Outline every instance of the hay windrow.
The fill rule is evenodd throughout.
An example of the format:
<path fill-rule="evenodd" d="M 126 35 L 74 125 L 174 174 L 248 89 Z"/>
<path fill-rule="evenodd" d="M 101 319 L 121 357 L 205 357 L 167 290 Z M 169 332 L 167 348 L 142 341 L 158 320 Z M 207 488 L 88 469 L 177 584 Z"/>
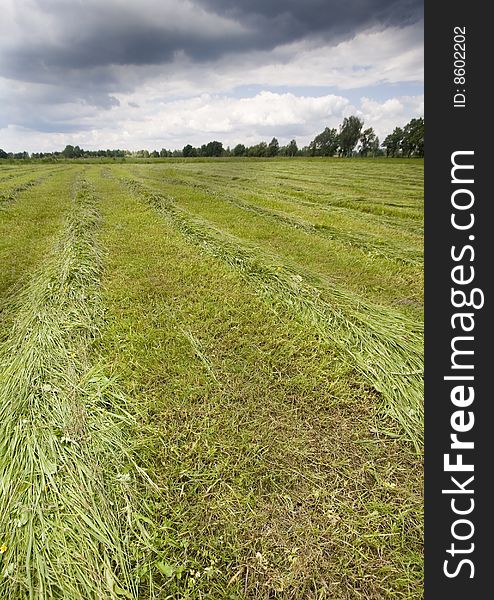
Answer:
<path fill-rule="evenodd" d="M 182 185 L 199 189 L 211 196 L 241 209 L 276 221 L 287 227 L 300 230 L 315 236 L 337 241 L 346 245 L 356 247 L 366 252 L 371 252 L 386 259 L 416 266 L 423 266 L 423 254 L 408 248 L 403 248 L 387 242 L 384 238 L 364 232 L 351 232 L 327 225 L 315 225 L 306 220 L 299 218 L 295 218 L 284 212 L 267 208 L 256 204 L 250 201 L 243 200 L 222 190 L 212 189 L 209 185 L 192 182 L 183 179 L 176 182 Z"/>
<path fill-rule="evenodd" d="M 88 183 L 80 179 L 74 191 L 74 205 L 56 245 L 41 268 L 13 302 L 14 323 L 10 336 L 0 346 L 0 543 L 7 549 L 0 557 L 0 596 L 10 600 L 59 598 L 77 600 L 137 597 L 139 583 L 138 569 L 145 532 L 134 506 L 139 471 L 132 458 L 132 451 L 125 433 L 132 424 L 132 419 L 125 409 L 125 401 L 111 380 L 89 361 L 89 348 L 102 320 L 102 307 L 99 294 L 102 253 L 95 240 L 99 222 L 94 193 Z"/>
<path fill-rule="evenodd" d="M 18 196 L 23 192 L 28 190 L 41 184 L 49 177 L 54 174 L 53 170 L 50 172 L 45 172 L 42 176 L 30 179 L 21 183 L 16 184 L 4 190 L 0 190 L 0 209 L 4 208 L 17 200 Z"/>
<path fill-rule="evenodd" d="M 421 265 L 424 259 L 412 251 L 398 248 L 375 236 L 346 232 L 334 227 L 326 226 L 316 226 L 304 220 L 291 217 L 284 213 L 259 206 L 225 194 L 208 191 L 208 193 L 218 197 L 241 209 L 266 217 L 273 219 L 282 224 L 289 227 L 302 230 L 309 234 L 337 241 L 348 245 L 357 247 L 367 252 L 371 251 L 376 254 L 385 258 L 413 265 Z"/>
<path fill-rule="evenodd" d="M 259 292 L 284 305 L 298 318 L 310 323 L 320 334 L 338 347 L 346 358 L 382 396 L 384 413 L 397 421 L 408 438 L 420 452 L 423 442 L 423 366 L 422 331 L 419 324 L 386 307 L 375 305 L 328 281 L 323 282 L 327 298 L 322 297 L 315 280 L 310 273 L 282 263 L 279 258 L 248 246 L 236 238 L 219 231 L 206 221 L 192 216 L 174 202 L 173 198 L 159 194 L 136 180 L 123 178 L 119 181 L 139 197 L 157 209 L 166 217 L 187 237 L 209 254 L 218 257 L 237 269 L 249 280 L 254 283 Z"/>

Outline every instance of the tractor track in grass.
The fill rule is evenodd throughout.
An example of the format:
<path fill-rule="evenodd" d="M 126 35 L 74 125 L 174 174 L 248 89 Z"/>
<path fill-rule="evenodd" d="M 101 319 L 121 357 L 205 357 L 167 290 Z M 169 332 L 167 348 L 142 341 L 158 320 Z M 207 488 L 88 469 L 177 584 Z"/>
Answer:
<path fill-rule="evenodd" d="M 136 507 L 136 490 L 143 475 L 134 461 L 128 435 L 134 421 L 126 410 L 126 400 L 99 366 L 91 363 L 90 348 L 103 319 L 99 288 L 102 264 L 102 251 L 96 239 L 100 220 L 93 188 L 80 177 L 75 185 L 73 207 L 51 252 L 29 282 L 11 301 L 13 327 L 8 338 L 0 344 L 0 543 L 5 549 L 0 560 L 0 595 L 9 600 L 63 598 L 73 600 L 98 600 L 137 597 L 139 585 L 138 567 L 142 567 L 145 531 Z"/>
<path fill-rule="evenodd" d="M 419 452 L 423 441 L 423 378 L 422 331 L 419 324 L 390 309 L 372 304 L 338 286 L 325 281 L 324 288 L 328 298 L 323 299 L 314 277 L 308 272 L 282 262 L 279 257 L 262 252 L 219 230 L 206 220 L 195 217 L 177 205 L 172 197 L 162 195 L 135 179 L 119 178 L 120 183 L 164 215 L 181 233 L 208 253 L 224 261 L 241 272 L 249 280 L 255 283 L 257 291 L 287 306 L 296 317 L 303 319 L 338 347 L 347 359 L 382 396 L 384 412 L 400 424 L 407 437 Z"/>

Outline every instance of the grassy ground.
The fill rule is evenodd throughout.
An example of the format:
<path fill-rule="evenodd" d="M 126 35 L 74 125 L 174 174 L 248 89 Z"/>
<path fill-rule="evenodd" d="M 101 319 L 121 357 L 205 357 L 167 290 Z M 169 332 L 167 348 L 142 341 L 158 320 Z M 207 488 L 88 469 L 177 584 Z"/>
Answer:
<path fill-rule="evenodd" d="M 70 204 L 71 187 L 75 176 L 75 170 L 70 169 L 61 169 L 53 176 L 35 186 L 30 186 L 18 194 L 15 200 L 0 205 L 0 315 L 4 312 L 16 288 L 25 283 L 31 272 L 44 258 Z M 0 319 L 0 332 L 6 329 L 5 319 Z M 38 176 L 32 172 L 27 177 L 28 181 Z M 0 184 L 0 195 L 4 189 L 4 184 Z"/>
<path fill-rule="evenodd" d="M 6 205 L 15 201 L 21 192 L 36 186 L 43 182 L 50 176 L 54 174 L 58 169 L 53 167 L 41 166 L 34 168 L 16 171 L 0 178 L 0 209 L 5 209 Z"/>
<path fill-rule="evenodd" d="M 377 218 L 369 224 L 368 214 L 361 212 L 362 201 L 369 203 L 374 200 L 375 190 L 371 187 L 367 194 L 370 199 L 357 195 L 364 193 L 354 184 L 342 189 L 339 164 L 333 161 L 323 164 L 331 172 L 335 164 L 338 168 L 331 174 L 340 187 L 339 200 L 334 200 L 332 191 L 316 196 L 318 204 L 326 209 L 323 215 L 308 211 L 306 206 L 298 203 L 298 215 L 286 210 L 287 200 L 266 206 L 266 199 L 274 188 L 285 199 L 286 189 L 273 174 L 271 181 L 266 181 L 256 194 L 251 193 L 260 183 L 251 186 L 251 179 L 256 178 L 256 170 L 251 167 L 249 180 L 245 175 L 240 185 L 237 179 L 226 181 L 226 176 L 200 179 L 203 167 L 192 178 L 188 169 L 184 180 L 180 166 L 168 170 L 164 176 L 140 166 L 131 169 L 140 181 L 142 170 L 151 187 L 172 198 L 180 206 L 214 223 L 219 229 L 293 261 L 310 271 L 357 292 L 366 298 L 393 305 L 417 318 L 421 317 L 423 300 L 422 271 L 423 254 L 421 245 L 420 218 L 415 219 L 412 224 L 400 214 L 390 223 Z M 415 215 L 420 216 L 421 204 L 414 187 L 414 195 L 408 201 Z M 324 179 L 325 171 L 320 169 L 317 174 L 322 189 L 332 190 L 332 185 Z M 313 198 L 312 185 L 301 189 L 299 200 Z M 346 170 L 355 170 L 352 181 L 359 181 L 359 177 L 369 177 L 371 173 L 359 173 L 358 164 Z M 389 195 L 402 193 L 398 181 L 393 181 Z M 340 210 L 341 204 L 352 205 L 352 210 Z M 378 205 L 388 209 L 391 205 L 380 201 Z M 122 167 L 120 171 L 124 174 L 130 168 Z M 232 170 L 238 172 L 236 164 Z M 299 165 L 299 170 L 306 168 Z"/>
<path fill-rule="evenodd" d="M 0 519 L 2 594 L 9 597 L 74 598 L 160 598 L 413 599 L 422 597 L 422 496 L 420 374 L 401 371 L 421 364 L 421 165 L 397 161 L 286 161 L 220 161 L 146 165 L 59 166 L 43 182 L 24 190 L 0 214 L 0 228 L 15 222 L 18 232 L 0 239 L 0 260 L 16 265 L 2 283 L 8 302 L 2 321 L 16 324 L 0 349 L 2 406 L 2 515 Z M 16 424 L 27 409 L 32 431 L 19 430 Z M 43 332 L 46 341 L 33 355 L 32 337 Z M 21 444 L 43 449 L 25 456 L 17 450 Z M 80 205 L 81 185 L 92 206 Z M 16 473 L 29 485 L 18 488 Z M 390 363 L 397 373 L 377 368 Z M 72 253 L 84 243 L 88 251 Z M 75 270 L 79 278 L 62 276 Z"/>

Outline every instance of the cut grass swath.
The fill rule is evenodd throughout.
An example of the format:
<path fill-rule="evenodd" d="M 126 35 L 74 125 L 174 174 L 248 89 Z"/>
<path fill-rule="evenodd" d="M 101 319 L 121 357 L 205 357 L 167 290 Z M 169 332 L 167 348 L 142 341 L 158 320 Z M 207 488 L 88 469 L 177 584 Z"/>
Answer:
<path fill-rule="evenodd" d="M 386 259 L 416 266 L 423 266 L 423 257 L 422 253 L 409 248 L 404 248 L 388 242 L 385 238 L 362 231 L 348 231 L 341 228 L 328 225 L 316 225 L 302 218 L 296 218 L 283 211 L 271 209 L 260 205 L 250 200 L 246 201 L 237 196 L 223 190 L 217 185 L 213 188 L 211 183 L 202 183 L 174 177 L 167 177 L 164 181 L 171 184 L 197 189 L 220 201 L 224 201 L 243 210 L 274 220 L 290 228 L 304 231 L 309 234 L 339 242 L 351 246 L 359 248 L 365 252 L 380 256 Z M 150 176 L 144 176 L 136 169 L 132 169 L 133 173 L 141 181 L 145 181 L 152 185 L 160 182 Z M 318 205 L 319 210 L 325 208 Z"/>
<path fill-rule="evenodd" d="M 20 193 L 38 185 L 42 183 L 49 176 L 54 173 L 52 172 L 37 178 L 31 179 L 22 183 L 17 184 L 8 189 L 4 191 L 0 190 L 0 209 L 13 202 L 16 200 Z"/>
<path fill-rule="evenodd" d="M 375 253 L 385 258 L 415 265 L 421 265 L 424 259 L 412 251 L 407 251 L 393 246 L 384 240 L 370 237 L 362 233 L 352 233 L 326 225 L 314 225 L 302 219 L 296 219 L 284 213 L 259 206 L 227 194 L 211 191 L 205 186 L 207 193 L 247 211 L 276 220 L 286 226 L 302 230 L 309 234 L 331 239 Z"/>
<path fill-rule="evenodd" d="M 184 182 L 187 186 L 197 187 L 212 196 L 235 206 L 243 210 L 272 219 L 286 226 L 304 231 L 309 234 L 341 242 L 381 256 L 385 258 L 413 265 L 423 265 L 423 258 L 418 253 L 393 246 L 382 239 L 362 233 L 344 231 L 340 229 L 326 225 L 314 225 L 306 220 L 294 218 L 282 212 L 270 209 L 245 201 L 230 194 L 213 190 L 204 184 L 190 183 Z"/>
<path fill-rule="evenodd" d="M 186 236 L 208 253 L 221 259 L 242 272 L 250 281 L 254 281 L 258 291 L 288 307 L 293 314 L 307 322 L 338 347 L 351 363 L 382 396 L 384 412 L 399 423 L 408 437 L 420 452 L 423 441 L 423 359 L 421 327 L 415 322 L 386 307 L 374 305 L 330 282 L 325 282 L 325 289 L 330 295 L 331 300 L 323 299 L 309 273 L 280 263 L 279 258 L 248 246 L 235 237 L 219 231 L 206 221 L 193 217 L 174 203 L 173 198 L 159 194 L 137 181 L 124 178 L 119 180 L 139 197 L 155 207 L 165 216 Z"/>
<path fill-rule="evenodd" d="M 125 432 L 133 422 L 124 407 L 125 401 L 108 378 L 88 361 L 89 344 L 96 334 L 102 311 L 99 295 L 101 252 L 94 240 L 99 220 L 92 191 L 86 182 L 80 180 L 76 186 L 74 206 L 56 246 L 42 268 L 15 299 L 12 308 L 15 312 L 14 325 L 10 336 L 0 347 L 0 543 L 4 551 L 0 556 L 0 596 L 9 600 L 60 598 L 74 600 L 133 598 L 138 594 L 138 574 L 138 556 L 141 552 L 144 532 L 139 515 L 133 510 L 139 470 L 133 462 Z"/>

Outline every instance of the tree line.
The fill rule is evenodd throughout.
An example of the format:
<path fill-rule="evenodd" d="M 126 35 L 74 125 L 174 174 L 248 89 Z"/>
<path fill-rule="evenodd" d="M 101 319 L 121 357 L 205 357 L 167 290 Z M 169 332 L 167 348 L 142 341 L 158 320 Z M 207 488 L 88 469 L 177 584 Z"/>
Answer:
<path fill-rule="evenodd" d="M 372 126 L 364 130 L 364 122 L 356 116 L 351 116 L 344 119 L 338 130 L 334 128 L 327 128 L 313 139 L 305 150 L 308 156 L 353 156 L 357 154 L 361 156 L 379 156 L 384 155 L 394 157 L 400 156 L 405 157 L 424 157 L 424 121 L 423 117 L 411 119 L 403 128 L 397 127 L 381 143 Z"/>
<path fill-rule="evenodd" d="M 424 157 L 424 121 L 423 117 L 411 119 L 403 128 L 397 127 L 381 143 L 372 127 L 364 129 L 364 121 L 358 117 L 353 115 L 345 118 L 338 129 L 327 127 L 306 146 L 299 148 L 295 139 L 282 147 L 275 136 L 269 143 L 264 141 L 249 147 L 241 143 L 232 148 L 228 147 L 224 148 L 222 142 L 214 140 L 197 148 L 188 143 L 182 150 L 170 150 L 164 149 L 151 151 L 145 150 L 132 151 L 118 149 L 96 150 L 85 150 L 77 146 L 67 145 L 62 152 L 35 152 L 31 154 L 25 152 L 11 153 L 0 149 L 0 158 L 9 159 L 70 159 L 93 158 L 131 158 L 206 157 L 237 157 L 316 156 L 337 156 L 348 157 L 355 156 L 420 157 Z"/>

